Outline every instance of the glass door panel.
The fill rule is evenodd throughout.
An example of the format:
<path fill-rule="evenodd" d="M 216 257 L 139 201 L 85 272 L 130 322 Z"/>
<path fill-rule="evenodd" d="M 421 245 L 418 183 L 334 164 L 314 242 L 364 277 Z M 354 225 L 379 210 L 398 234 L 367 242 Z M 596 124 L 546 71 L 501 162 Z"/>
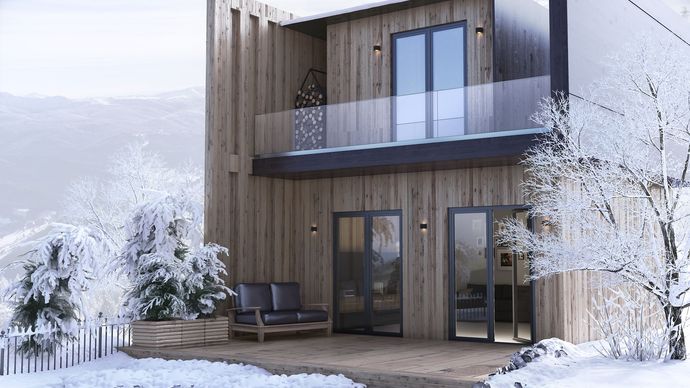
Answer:
<path fill-rule="evenodd" d="M 401 245 L 402 233 L 401 216 L 399 211 L 377 211 L 336 214 L 335 219 L 336 238 L 335 257 L 335 330 L 345 332 L 359 332 L 371 334 L 402 335 L 402 249 Z"/>
<path fill-rule="evenodd" d="M 373 332 L 401 333 L 401 268 L 402 260 L 400 234 L 401 236 L 401 221 L 400 216 L 372 216 L 371 295 Z"/>
<path fill-rule="evenodd" d="M 336 219 L 338 232 L 336 244 L 336 278 L 335 283 L 338 309 L 336 317 L 336 327 L 345 330 L 366 330 L 368 325 L 365 302 L 365 283 L 364 279 L 365 269 L 365 217 L 340 217 Z"/>
<path fill-rule="evenodd" d="M 395 65 L 395 104 L 396 108 L 395 121 L 395 140 L 400 141 L 426 138 L 426 82 L 427 66 L 425 57 L 426 47 L 426 38 L 424 32 L 414 35 L 401 37 L 394 39 Z"/>
<path fill-rule="evenodd" d="M 434 137 L 454 136 L 465 134 L 465 94 L 464 90 L 465 80 L 464 67 L 461 65 L 465 63 L 464 35 L 465 37 L 464 27 L 459 26 L 432 32 L 433 68 L 433 123 Z"/>
<path fill-rule="evenodd" d="M 490 252 L 487 239 L 489 235 L 487 230 L 489 212 L 484 211 L 476 212 L 453 212 L 451 219 L 452 243 L 451 262 L 454 272 L 454 284 L 452 309 L 454 329 L 450 336 L 471 338 L 490 339 L 491 305 L 490 268 L 488 259 Z"/>
<path fill-rule="evenodd" d="M 532 300 L 532 291 L 530 277 L 529 257 L 526 252 L 516 251 L 497 245 L 494 252 L 496 257 L 494 277 L 495 289 L 495 337 L 497 342 L 531 342 Z M 517 220 L 527 227 L 531 226 L 527 211 L 523 209 L 498 209 L 493 211 L 496 234 L 502 229 L 505 222 L 511 219 Z"/>

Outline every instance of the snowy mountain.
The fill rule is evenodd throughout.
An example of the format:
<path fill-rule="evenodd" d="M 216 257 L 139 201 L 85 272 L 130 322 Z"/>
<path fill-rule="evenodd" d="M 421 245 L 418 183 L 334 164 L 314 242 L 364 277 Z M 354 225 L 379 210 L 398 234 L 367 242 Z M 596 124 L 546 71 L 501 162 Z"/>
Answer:
<path fill-rule="evenodd" d="M 0 92 L 0 256 L 7 255 L 7 235 L 21 233 L 41 225 L 61 208 L 66 187 L 81 177 L 98 176 L 114 152 L 135 141 L 142 140 L 148 143 L 149 150 L 158 153 L 173 167 L 190 161 L 203 166 L 204 122 L 204 88 L 198 87 L 148 96 L 88 99 L 69 99 L 64 97 L 18 96 Z"/>

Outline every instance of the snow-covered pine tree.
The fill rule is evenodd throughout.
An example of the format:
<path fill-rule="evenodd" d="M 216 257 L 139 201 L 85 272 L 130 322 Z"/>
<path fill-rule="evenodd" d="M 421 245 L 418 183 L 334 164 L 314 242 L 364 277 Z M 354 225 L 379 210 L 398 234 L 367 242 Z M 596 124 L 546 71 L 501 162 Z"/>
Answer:
<path fill-rule="evenodd" d="M 213 312 L 218 301 L 224 300 L 227 294 L 234 295 L 234 292 L 225 286 L 221 275 L 226 275 L 225 265 L 218 258 L 219 254 L 228 254 L 227 248 L 214 244 L 207 244 L 190 251 L 186 259 L 188 267 L 188 275 L 185 281 L 185 285 L 188 291 L 187 303 L 189 314 L 205 317 L 209 317 Z"/>
<path fill-rule="evenodd" d="M 182 241 L 190 225 L 184 203 L 171 196 L 165 196 L 145 203 L 134 210 L 132 217 L 126 225 L 127 238 L 123 251 L 124 269 L 132 284 L 132 288 L 125 295 L 125 310 L 133 319 L 154 320 L 165 320 L 188 317 L 185 302 L 186 295 L 184 283 L 186 272 L 184 261 L 188 248 Z"/>
<path fill-rule="evenodd" d="M 12 325 L 25 328 L 43 329 L 52 328 L 48 334 L 37 334 L 30 337 L 22 345 L 23 349 L 30 354 L 34 351 L 52 351 L 54 345 L 62 343 L 64 340 L 76 337 L 79 329 L 79 321 L 84 319 L 87 314 L 83 307 L 83 295 L 89 288 L 93 280 L 94 267 L 98 255 L 109 251 L 110 246 L 101 234 L 88 228 L 61 224 L 56 224 L 50 234 L 36 242 L 36 248 L 28 253 L 29 257 L 24 264 L 25 273 L 21 279 L 8 288 L 8 299 L 13 303 Z"/>
<path fill-rule="evenodd" d="M 200 314 L 211 314 L 215 301 L 225 299 L 225 292 L 230 292 L 224 285 L 220 275 L 225 273 L 224 266 L 216 256 L 228 250 L 215 244 L 202 245 L 200 232 L 202 223 L 203 212 L 200 204 L 184 195 L 166 195 L 139 206 L 126 226 L 128 236 L 121 256 L 124 262 L 124 269 L 132 284 L 132 288 L 125 295 L 125 310 L 133 319 L 156 320 L 183 319 L 194 319 Z"/>
<path fill-rule="evenodd" d="M 546 102 L 534 120 L 549 130 L 525 156 L 526 176 L 524 187 L 531 214 L 551 229 L 550 233 L 536 233 L 518 222 L 508 222 L 499 239 L 516 250 L 532 252 L 532 273 L 535 278 L 576 271 L 593 271 L 603 273 L 619 286 L 633 287 L 657 302 L 668 337 L 667 349 L 671 359 L 686 359 L 686 350 L 682 313 L 690 304 L 690 251 L 688 246 L 690 210 L 688 199 L 690 192 L 690 63 L 687 59 L 687 47 L 639 39 L 637 47 L 625 49 L 612 63 L 609 74 L 588 93 L 582 93 L 583 99 L 562 95 Z"/>

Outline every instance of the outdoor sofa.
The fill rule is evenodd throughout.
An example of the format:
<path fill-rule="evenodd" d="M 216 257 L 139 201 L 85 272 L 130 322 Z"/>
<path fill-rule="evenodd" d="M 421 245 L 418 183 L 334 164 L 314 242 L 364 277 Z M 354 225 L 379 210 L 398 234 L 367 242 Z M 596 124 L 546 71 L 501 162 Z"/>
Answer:
<path fill-rule="evenodd" d="M 314 304 L 302 305 L 300 298 L 300 284 L 295 282 L 287 282 L 283 283 L 243 283 L 237 284 L 234 290 L 238 295 L 234 297 L 235 307 L 228 310 L 229 318 L 229 334 L 232 339 L 234 332 L 257 333 L 258 342 L 263 342 L 265 333 L 320 330 L 325 330 L 327 335 L 331 335 L 332 323 L 329 317 L 328 304 Z"/>

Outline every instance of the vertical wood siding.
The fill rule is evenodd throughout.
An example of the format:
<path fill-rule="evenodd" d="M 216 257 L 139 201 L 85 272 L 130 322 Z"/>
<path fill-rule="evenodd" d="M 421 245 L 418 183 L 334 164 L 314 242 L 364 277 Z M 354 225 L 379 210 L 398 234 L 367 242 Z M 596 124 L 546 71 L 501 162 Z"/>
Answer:
<path fill-rule="evenodd" d="M 299 84 L 310 67 L 325 69 L 327 56 L 332 59 L 328 66 L 331 102 L 386 96 L 390 90 L 390 58 L 385 55 L 379 58 L 382 66 L 372 66 L 371 46 L 378 39 L 386 47 L 391 32 L 466 19 L 468 23 L 470 70 L 469 84 L 489 82 L 492 76 L 490 47 L 474 46 L 474 26 L 482 24 L 486 32 L 482 46 L 491 44 L 491 1 L 457 0 L 421 7 L 416 12 L 404 11 L 336 25 L 329 28 L 328 43 L 278 26 L 277 21 L 292 18 L 289 14 L 251 0 L 208 0 L 205 231 L 206 239 L 227 246 L 231 252 L 225 260 L 230 274 L 229 283 L 253 281 L 297 281 L 302 283 L 303 303 L 332 302 L 333 212 L 401 209 L 403 214 L 404 264 L 404 337 L 446 339 L 448 332 L 448 231 L 447 208 L 454 207 L 524 204 L 520 185 L 524 172 L 521 166 L 492 167 L 295 181 L 251 176 L 251 161 L 256 145 L 255 114 L 290 109 Z M 574 274 L 539 282 L 537 308 L 539 337 L 581 335 L 584 327 L 570 328 L 584 312 L 578 303 L 570 302 L 583 286 L 583 279 Z M 429 223 L 429 230 L 422 234 L 418 226 L 422 222 Z M 309 232 L 312 225 L 319 226 L 316 235 Z"/>

